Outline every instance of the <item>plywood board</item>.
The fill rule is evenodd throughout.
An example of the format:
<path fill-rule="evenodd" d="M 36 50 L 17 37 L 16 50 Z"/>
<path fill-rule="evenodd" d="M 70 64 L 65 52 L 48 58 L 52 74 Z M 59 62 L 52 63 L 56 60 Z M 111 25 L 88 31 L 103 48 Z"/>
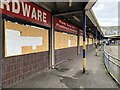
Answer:
<path fill-rule="evenodd" d="M 75 35 L 71 35 L 70 33 L 69 38 L 71 41 L 71 47 L 73 47 L 77 46 L 77 36 Z"/>
<path fill-rule="evenodd" d="M 55 35 L 55 49 L 67 48 L 68 46 L 68 40 L 67 42 L 68 38 L 67 33 L 64 33 L 58 32 L 56 30 Z"/>
<path fill-rule="evenodd" d="M 83 36 L 80 36 L 80 46 L 83 46 Z"/>
<path fill-rule="evenodd" d="M 48 30 L 44 30 L 46 29 L 36 27 L 28 26 L 23 25 L 11 22 L 9 22 L 5 21 L 5 56 L 10 56 L 19 55 L 33 53 L 39 52 L 48 51 Z M 16 47 L 16 50 L 13 49 Z M 14 52 L 11 52 L 12 51 Z"/>
<path fill-rule="evenodd" d="M 92 40 L 93 39 L 89 38 L 89 44 L 92 44 Z"/>
<path fill-rule="evenodd" d="M 79 39 L 80 43 L 79 41 L 80 46 L 83 46 L 83 36 L 80 36 L 80 41 Z M 89 38 L 86 38 L 86 42 L 85 42 L 87 46 L 89 44 L 89 40 L 88 42 Z"/>
<path fill-rule="evenodd" d="M 86 38 L 86 46 L 88 43 L 88 38 Z"/>
<path fill-rule="evenodd" d="M 55 49 L 61 49 L 66 48 L 73 47 L 77 46 L 77 36 L 75 35 L 70 34 L 62 32 L 59 32 L 55 31 Z"/>

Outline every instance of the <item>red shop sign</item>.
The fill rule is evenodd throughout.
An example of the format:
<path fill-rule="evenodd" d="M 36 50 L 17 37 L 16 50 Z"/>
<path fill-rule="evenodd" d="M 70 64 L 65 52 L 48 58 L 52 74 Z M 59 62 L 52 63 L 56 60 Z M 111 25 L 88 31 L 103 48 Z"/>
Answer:
<path fill-rule="evenodd" d="M 63 31 L 74 34 L 78 34 L 78 28 L 77 27 L 72 25 L 72 24 L 67 23 L 67 22 L 56 17 L 54 17 L 54 21 L 55 25 L 54 23 L 55 27 L 54 25 L 55 29 L 62 31 Z"/>
<path fill-rule="evenodd" d="M 31 22 L 39 24 L 44 26 L 51 27 L 51 13 L 44 9 L 39 7 L 39 6 L 36 5 L 32 3 L 27 1 L 28 0 L 2 0 L 2 1 L 0 0 L 0 12 L 1 14 L 5 14 L 9 16 L 19 18 L 24 20 L 31 21 Z"/>
<path fill-rule="evenodd" d="M 83 31 L 81 29 L 79 30 L 81 37 L 83 35 Z"/>
<path fill-rule="evenodd" d="M 93 36 L 91 32 L 90 34 L 90 38 L 93 38 Z"/>

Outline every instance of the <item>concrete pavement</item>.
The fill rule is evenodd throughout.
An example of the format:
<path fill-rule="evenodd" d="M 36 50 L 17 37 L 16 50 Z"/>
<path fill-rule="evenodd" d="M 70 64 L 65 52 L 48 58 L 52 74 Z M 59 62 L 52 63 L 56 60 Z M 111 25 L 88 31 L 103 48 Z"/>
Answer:
<path fill-rule="evenodd" d="M 41 73 L 39 73 L 17 84 L 11 87 L 12 88 L 118 88 L 118 85 L 116 83 L 109 75 L 106 71 L 103 63 L 102 56 L 102 51 L 99 51 L 99 55 L 97 58 L 95 55 L 95 49 L 87 52 L 87 70 L 85 74 L 82 73 L 82 57 L 81 55 L 77 56 L 74 57 L 61 64 L 59 64 L 56 68 L 51 70 L 47 70 Z"/>

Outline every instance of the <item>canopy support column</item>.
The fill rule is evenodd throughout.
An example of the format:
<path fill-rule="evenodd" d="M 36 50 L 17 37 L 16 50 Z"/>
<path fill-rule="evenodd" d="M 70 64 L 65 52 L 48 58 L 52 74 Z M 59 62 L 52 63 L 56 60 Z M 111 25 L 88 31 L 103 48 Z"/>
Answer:
<path fill-rule="evenodd" d="M 54 69 L 55 62 L 54 51 L 54 16 L 52 14 L 51 26 L 50 35 L 49 33 L 50 37 L 50 69 Z"/>
<path fill-rule="evenodd" d="M 84 10 L 83 13 L 83 73 L 85 73 L 86 69 L 86 10 Z"/>
<path fill-rule="evenodd" d="M 97 43 L 98 45 L 97 37 L 97 33 L 98 35 L 97 30 L 96 28 L 96 45 L 95 43 L 96 49 L 96 56 L 98 56 L 98 46 Z"/>

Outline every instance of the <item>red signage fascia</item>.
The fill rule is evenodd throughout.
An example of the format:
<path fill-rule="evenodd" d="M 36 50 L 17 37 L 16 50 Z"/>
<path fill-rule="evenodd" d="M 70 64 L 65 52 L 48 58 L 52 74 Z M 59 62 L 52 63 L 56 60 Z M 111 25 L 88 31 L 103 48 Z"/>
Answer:
<path fill-rule="evenodd" d="M 83 36 L 83 32 L 80 28 L 79 32 L 81 36 Z"/>
<path fill-rule="evenodd" d="M 91 38 L 93 38 L 93 36 L 91 32 L 89 36 Z"/>
<path fill-rule="evenodd" d="M 77 36 L 78 32 L 78 28 L 75 26 L 69 23 L 67 23 L 67 22 L 56 17 L 54 17 L 54 28 L 58 30 L 63 31 L 74 34 L 76 34 Z"/>
<path fill-rule="evenodd" d="M 2 0 L 2 1 L 0 0 L 0 5 L 1 3 L 0 8 L 0 12 L 1 14 L 5 14 L 9 16 L 19 18 L 24 20 L 31 21 L 31 22 L 39 24 L 44 26 L 51 27 L 51 13 L 48 11 L 40 7 L 33 3 L 26 0 Z"/>

